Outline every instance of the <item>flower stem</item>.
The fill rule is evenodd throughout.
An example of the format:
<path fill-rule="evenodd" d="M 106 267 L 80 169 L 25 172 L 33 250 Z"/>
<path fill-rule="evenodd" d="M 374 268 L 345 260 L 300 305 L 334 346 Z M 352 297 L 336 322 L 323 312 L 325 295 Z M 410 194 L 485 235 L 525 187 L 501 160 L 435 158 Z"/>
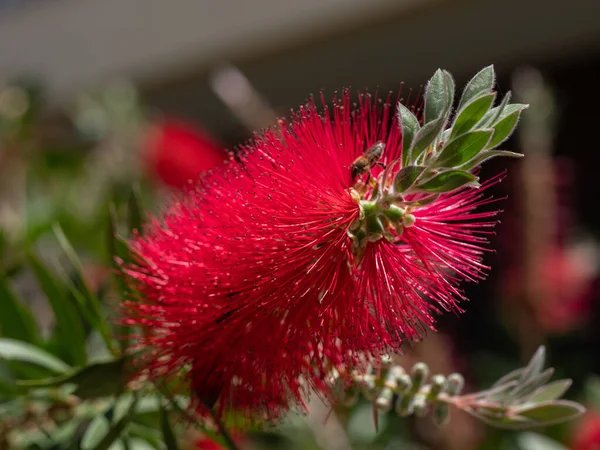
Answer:
<path fill-rule="evenodd" d="M 233 439 L 231 435 L 221 420 L 211 407 L 211 415 L 216 425 L 224 440 L 226 445 L 229 450 L 240 450 L 239 448 Z"/>

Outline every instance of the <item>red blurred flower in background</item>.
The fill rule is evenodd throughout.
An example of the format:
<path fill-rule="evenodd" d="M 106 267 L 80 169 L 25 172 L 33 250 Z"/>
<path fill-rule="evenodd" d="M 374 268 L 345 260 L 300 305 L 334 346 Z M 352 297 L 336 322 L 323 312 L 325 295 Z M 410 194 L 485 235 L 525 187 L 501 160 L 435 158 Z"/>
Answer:
<path fill-rule="evenodd" d="M 194 127 L 180 120 L 169 119 L 152 125 L 143 143 L 143 162 L 150 173 L 167 185 L 176 188 L 181 188 L 197 180 L 200 174 L 213 168 L 224 161 L 227 157 L 226 153 L 213 137 L 203 130 Z"/>
<path fill-rule="evenodd" d="M 590 410 L 579 420 L 578 424 L 574 430 L 572 441 L 570 447 L 571 450 L 600 450 L 600 413 L 594 410 Z"/>
<path fill-rule="evenodd" d="M 249 416 L 269 419 L 278 417 L 293 403 L 303 405 L 309 388 L 330 395 L 325 380 L 332 367 L 359 364 L 361 354 L 375 355 L 399 348 L 403 341 L 417 338 L 434 325 L 433 314 L 445 310 L 458 310 L 456 302 L 463 297 L 457 283 L 482 279 L 486 268 L 481 262 L 486 236 L 495 222 L 490 219 L 497 211 L 473 212 L 487 201 L 481 192 L 498 178 L 477 189 L 465 188 L 433 196 L 417 192 L 402 196 L 403 208 L 377 203 L 373 180 L 397 173 L 402 141 L 392 101 L 377 102 L 369 95 L 360 96 L 359 106 L 353 108 L 348 91 L 333 104 L 333 115 L 324 102 L 325 114 L 320 114 L 314 100 L 302 107 L 289 124 L 280 121 L 280 129 L 265 132 L 242 151 L 238 161 L 232 159 L 199 182 L 184 200 L 173 203 L 161 219 L 150 226 L 147 234 L 131 243 L 139 262 L 127 269 L 142 296 L 141 301 L 126 303 L 130 323 L 143 326 L 146 331 L 139 336 L 139 347 L 152 349 L 146 358 L 152 376 L 175 375 L 187 367 L 191 387 L 197 393 L 199 410 L 218 401 L 219 414 L 232 407 Z M 375 165 L 356 178 L 355 162 L 378 141 L 386 146 L 380 161 L 388 170 Z"/>

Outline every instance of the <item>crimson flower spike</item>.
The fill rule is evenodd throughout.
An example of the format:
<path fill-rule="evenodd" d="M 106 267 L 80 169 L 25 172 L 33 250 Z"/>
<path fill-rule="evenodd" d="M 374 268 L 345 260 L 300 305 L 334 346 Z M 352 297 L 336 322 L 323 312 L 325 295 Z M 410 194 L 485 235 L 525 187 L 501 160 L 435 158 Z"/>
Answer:
<path fill-rule="evenodd" d="M 459 311 L 457 303 L 464 298 L 458 283 L 483 279 L 486 269 L 481 260 L 498 211 L 478 208 L 491 202 L 484 191 L 502 177 L 480 182 L 476 174 L 481 162 L 497 156 L 523 156 L 495 148 L 509 137 L 526 105 L 510 104 L 510 92 L 495 106 L 494 71 L 492 65 L 479 72 L 467 85 L 454 112 L 454 81 L 449 73 L 438 69 L 425 88 L 423 114 L 417 106 L 380 100 L 363 93 L 355 106 L 346 90 L 328 106 L 321 95 L 322 110 L 312 98 L 287 121 L 280 120 L 277 127 L 263 132 L 217 169 L 203 176 L 195 187 L 171 203 L 160 219 L 148 225 L 146 234 L 131 241 L 138 262 L 125 267 L 140 295 L 137 301 L 124 301 L 125 322 L 142 327 L 135 348 L 148 350 L 142 360 L 145 372 L 153 377 L 182 378 L 196 396 L 195 407 L 200 414 L 213 405 L 217 414 L 235 410 L 243 418 L 262 421 L 278 418 L 293 405 L 304 406 L 307 394 L 314 390 L 329 399 L 333 396 L 326 378 L 334 367 L 340 374 L 420 337 L 434 326 L 434 315 L 445 310 Z"/>

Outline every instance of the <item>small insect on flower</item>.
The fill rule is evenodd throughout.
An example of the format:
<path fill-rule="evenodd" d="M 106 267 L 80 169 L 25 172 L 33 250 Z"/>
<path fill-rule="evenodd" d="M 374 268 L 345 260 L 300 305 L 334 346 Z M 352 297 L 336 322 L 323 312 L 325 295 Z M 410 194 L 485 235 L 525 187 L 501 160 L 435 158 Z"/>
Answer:
<path fill-rule="evenodd" d="M 364 154 L 360 156 L 352 163 L 351 168 L 351 174 L 353 179 L 365 173 L 370 171 L 375 165 L 379 163 L 380 158 L 382 157 L 385 146 L 384 142 L 379 141 L 374 144 L 365 150 Z"/>
<path fill-rule="evenodd" d="M 132 240 L 136 263 L 125 267 L 141 295 L 141 301 L 124 303 L 129 322 L 142 327 L 136 347 L 150 347 L 152 357 L 145 360 L 147 373 L 178 377 L 184 367 L 191 367 L 184 380 L 205 404 L 214 402 L 218 415 L 233 409 L 238 417 L 263 420 L 277 419 L 295 404 L 303 408 L 310 392 L 317 390 L 325 399 L 334 396 L 325 378 L 336 367 L 343 374 L 384 353 L 392 352 L 434 328 L 434 315 L 446 310 L 460 311 L 458 304 L 464 297 L 458 283 L 483 279 L 487 269 L 482 260 L 497 209 L 477 210 L 491 203 L 484 190 L 499 180 L 494 178 L 479 185 L 473 172 L 485 159 L 514 153 L 495 151 L 487 143 L 501 144 L 513 130 L 492 127 L 509 114 L 519 114 L 525 105 L 504 108 L 506 102 L 476 121 L 460 119 L 461 128 L 453 134 L 450 120 L 454 93 L 449 73 L 440 70 L 433 76 L 425 92 L 423 118 L 419 108 L 361 94 L 355 107 L 347 90 L 329 106 L 322 95 L 320 105 L 313 97 L 293 115 L 290 121 L 279 120 L 277 129 L 265 130 L 226 163 L 200 179 L 196 187 L 172 203 L 164 215 L 147 226 L 145 235 Z M 467 104 L 493 90 L 493 68 L 487 67 L 475 77 L 461 102 Z M 425 159 L 422 153 L 444 136 L 446 143 Z M 437 133 L 419 133 L 422 124 Z M 369 183 L 356 178 L 368 173 Z"/>

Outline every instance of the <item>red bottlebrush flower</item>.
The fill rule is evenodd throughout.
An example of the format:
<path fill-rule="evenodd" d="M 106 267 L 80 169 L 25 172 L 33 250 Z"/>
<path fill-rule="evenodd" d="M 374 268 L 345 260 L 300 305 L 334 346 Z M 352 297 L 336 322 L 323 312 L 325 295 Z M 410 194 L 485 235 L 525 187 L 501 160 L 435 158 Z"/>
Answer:
<path fill-rule="evenodd" d="M 206 177 L 181 200 L 173 203 L 161 220 L 150 226 L 147 235 L 132 242 L 140 262 L 127 270 L 136 281 L 143 301 L 126 304 L 131 323 L 145 327 L 138 346 L 153 349 L 146 359 L 152 376 L 173 375 L 185 369 L 192 389 L 204 405 L 218 404 L 220 414 L 231 407 L 255 418 L 276 418 L 293 404 L 302 404 L 309 388 L 330 395 L 325 379 L 333 367 L 359 365 L 362 358 L 397 349 L 403 341 L 418 338 L 434 324 L 433 313 L 443 310 L 457 310 L 456 301 L 462 297 L 458 281 L 482 279 L 485 268 L 480 261 L 495 211 L 473 212 L 487 201 L 481 193 L 494 179 L 478 189 L 464 188 L 439 194 L 405 190 L 392 193 L 402 151 L 402 138 L 390 100 L 380 104 L 369 95 L 361 95 L 358 107 L 353 107 L 346 91 L 331 112 L 325 104 L 321 115 L 313 99 L 296 113 L 289 125 L 281 120 L 279 129 L 267 131 L 246 147 L 240 155 Z M 438 170 L 431 170 L 422 176 L 435 179 Z"/>
<path fill-rule="evenodd" d="M 196 129 L 181 121 L 173 120 L 168 120 L 152 126 L 143 146 L 144 150 L 143 155 L 145 164 L 150 172 L 165 184 L 175 188 L 180 188 L 187 185 L 191 181 L 196 181 L 201 173 L 209 170 L 222 163 L 227 156 L 224 150 L 204 131 Z"/>
<path fill-rule="evenodd" d="M 595 411 L 590 411 L 582 417 L 574 431 L 572 441 L 570 448 L 572 450 L 600 450 L 600 414 Z"/>

